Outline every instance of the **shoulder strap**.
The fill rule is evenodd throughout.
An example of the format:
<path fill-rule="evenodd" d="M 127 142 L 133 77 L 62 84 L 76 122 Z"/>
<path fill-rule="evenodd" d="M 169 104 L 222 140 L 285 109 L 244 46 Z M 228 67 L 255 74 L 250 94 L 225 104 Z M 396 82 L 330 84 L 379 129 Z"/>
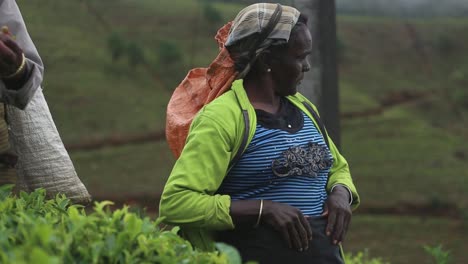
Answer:
<path fill-rule="evenodd" d="M 261 31 L 253 49 L 252 47 L 250 57 L 252 58 L 259 46 L 269 35 L 274 29 L 280 20 L 282 13 L 282 6 L 279 4 L 277 4 L 276 8 L 271 17 L 268 23 L 265 28 Z M 250 129 L 250 121 L 247 109 L 246 111 L 245 109 L 242 110 L 245 127 L 244 129 L 243 138 L 241 144 L 236 154 L 229 164 L 228 171 L 230 171 L 233 166 L 238 162 L 242 155 L 246 147 L 248 140 Z"/>
<path fill-rule="evenodd" d="M 328 135 L 324 126 L 319 116 L 315 110 L 314 110 L 310 104 L 304 101 L 303 100 L 303 104 L 309 112 L 310 112 L 317 123 L 325 141 L 325 142 L 329 148 L 330 147 L 328 137 Z"/>
<path fill-rule="evenodd" d="M 243 138 L 241 142 L 241 144 L 236 154 L 229 164 L 228 171 L 230 171 L 233 166 L 238 162 L 242 155 L 246 147 L 250 130 L 250 121 L 249 116 L 247 110 L 242 110 L 244 123 L 245 125 L 243 136 Z"/>

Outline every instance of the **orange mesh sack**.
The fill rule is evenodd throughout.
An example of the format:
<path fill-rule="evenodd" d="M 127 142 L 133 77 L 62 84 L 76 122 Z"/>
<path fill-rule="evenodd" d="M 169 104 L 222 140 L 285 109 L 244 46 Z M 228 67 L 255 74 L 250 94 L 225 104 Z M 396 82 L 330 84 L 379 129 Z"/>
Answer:
<path fill-rule="evenodd" d="M 234 68 L 234 63 L 230 57 L 228 52 L 224 45 L 230 30 L 232 21 L 220 29 L 215 38 L 218 41 L 220 52 L 214 61 L 210 64 L 208 68 L 197 68 L 190 70 L 188 74 L 175 90 L 168 104 L 166 119 L 166 138 L 170 148 L 176 157 L 179 157 L 185 144 L 189 129 L 193 119 L 201 108 L 225 92 L 230 89 L 231 85 L 237 74 Z"/>

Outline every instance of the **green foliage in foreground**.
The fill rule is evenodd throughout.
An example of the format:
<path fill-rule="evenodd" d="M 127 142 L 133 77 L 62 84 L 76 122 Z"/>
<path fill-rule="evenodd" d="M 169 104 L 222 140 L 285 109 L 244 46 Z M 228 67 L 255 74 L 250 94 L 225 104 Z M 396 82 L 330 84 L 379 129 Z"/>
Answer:
<path fill-rule="evenodd" d="M 143 218 L 134 213 L 130 212 L 127 206 L 110 212 L 107 206 L 113 203 L 107 201 L 94 204 L 93 211 L 87 214 L 82 206 L 70 205 L 69 200 L 64 196 L 56 196 L 55 199 L 46 200 L 44 190 L 37 190 L 29 194 L 21 191 L 18 198 L 11 194 L 11 187 L 0 187 L 0 263 L 45 263 L 49 264 L 60 263 L 240 263 L 240 259 L 236 250 L 224 244 L 219 247 L 221 252 L 199 252 L 193 249 L 190 243 L 178 236 L 176 227 L 170 231 L 161 230 L 158 226 L 159 220 L 154 221 L 147 217 Z"/>
<path fill-rule="evenodd" d="M 45 190 L 39 189 L 31 193 L 21 192 L 17 197 L 11 193 L 12 186 L 0 186 L 0 263 L 36 263 L 40 264 L 71 263 L 189 263 L 241 264 L 241 258 L 236 249 L 220 242 L 217 246 L 219 252 L 200 252 L 193 249 L 190 243 L 177 235 L 178 227 L 168 231 L 159 228 L 160 219 L 154 221 L 147 217 L 142 217 L 135 213 L 131 212 L 127 206 L 111 211 L 108 206 L 113 203 L 108 201 L 94 203 L 94 208 L 88 214 L 81 205 L 71 205 L 69 200 L 63 195 L 59 195 L 52 199 L 45 199 Z M 345 254 L 346 264 L 389 264 L 379 258 L 371 258 L 366 250 L 355 254 Z M 435 258 L 437 264 L 448 264 L 448 251 L 444 251 L 439 247 L 425 247 L 426 252 Z"/>
<path fill-rule="evenodd" d="M 386 262 L 379 258 L 371 258 L 367 250 L 362 251 L 364 252 L 359 252 L 354 255 L 353 254 L 345 253 L 345 263 L 348 264 L 389 264 L 389 262 Z"/>
<path fill-rule="evenodd" d="M 443 249 L 442 247 L 443 246 L 439 244 L 438 246 L 430 246 L 426 245 L 423 247 L 424 249 L 429 255 L 433 257 L 434 263 L 439 264 L 447 264 L 451 263 L 451 259 L 450 252 Z"/>

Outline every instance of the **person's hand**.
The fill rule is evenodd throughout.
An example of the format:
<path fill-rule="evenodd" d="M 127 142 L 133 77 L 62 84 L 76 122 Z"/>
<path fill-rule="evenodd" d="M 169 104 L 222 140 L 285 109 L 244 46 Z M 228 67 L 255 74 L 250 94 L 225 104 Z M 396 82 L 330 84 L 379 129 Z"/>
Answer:
<path fill-rule="evenodd" d="M 22 64 L 23 56 L 23 52 L 22 50 L 13 39 L 13 36 L 11 35 L 6 27 L 3 27 L 0 33 L 0 78 L 11 76 L 16 73 L 17 76 L 21 76 L 22 72 L 17 72 Z M 24 67 L 22 70 L 24 71 Z"/>
<path fill-rule="evenodd" d="M 328 216 L 328 223 L 326 229 L 326 234 L 332 238 L 332 241 L 334 245 L 341 243 L 344 239 L 351 221 L 352 212 L 349 203 L 350 198 L 348 190 L 344 187 L 340 186 L 336 186 L 333 191 L 333 192 L 329 194 L 328 198 L 324 206 L 324 213 L 321 215 Z"/>
<path fill-rule="evenodd" d="M 264 200 L 264 207 L 262 217 L 261 219 L 263 223 L 267 224 L 280 233 L 290 248 L 294 248 L 299 251 L 308 250 L 309 242 L 312 238 L 312 231 L 306 217 L 302 214 L 300 210 L 294 207 L 284 204 L 266 200 Z"/>

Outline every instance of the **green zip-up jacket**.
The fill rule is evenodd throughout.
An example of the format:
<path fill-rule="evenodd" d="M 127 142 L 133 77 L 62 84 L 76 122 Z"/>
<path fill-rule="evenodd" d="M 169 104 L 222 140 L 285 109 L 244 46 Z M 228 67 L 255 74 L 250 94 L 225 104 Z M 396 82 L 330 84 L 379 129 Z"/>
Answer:
<path fill-rule="evenodd" d="M 220 230 L 235 229 L 230 213 L 231 197 L 227 195 L 215 194 L 227 173 L 231 161 L 239 150 L 242 143 L 245 127 L 243 110 L 248 113 L 249 125 L 247 146 L 254 136 L 257 121 L 255 111 L 248 98 L 243 86 L 242 80 L 233 82 L 232 89 L 202 108 L 193 121 L 189 131 L 185 146 L 179 158 L 176 162 L 165 186 L 160 203 L 160 217 L 164 217 L 164 222 L 171 225 L 181 226 L 181 235 L 187 239 L 197 248 L 203 250 L 214 250 L 213 231 Z M 329 174 L 327 188 L 328 192 L 335 184 L 341 184 L 347 186 L 353 194 L 353 211 L 358 205 L 360 200 L 349 171 L 348 163 L 338 150 L 329 137 L 329 147 L 334 158 L 334 162 Z M 314 122 L 318 130 L 317 122 L 302 103 L 305 101 L 311 104 L 300 92 L 287 97 L 292 103 L 307 114 Z"/>

